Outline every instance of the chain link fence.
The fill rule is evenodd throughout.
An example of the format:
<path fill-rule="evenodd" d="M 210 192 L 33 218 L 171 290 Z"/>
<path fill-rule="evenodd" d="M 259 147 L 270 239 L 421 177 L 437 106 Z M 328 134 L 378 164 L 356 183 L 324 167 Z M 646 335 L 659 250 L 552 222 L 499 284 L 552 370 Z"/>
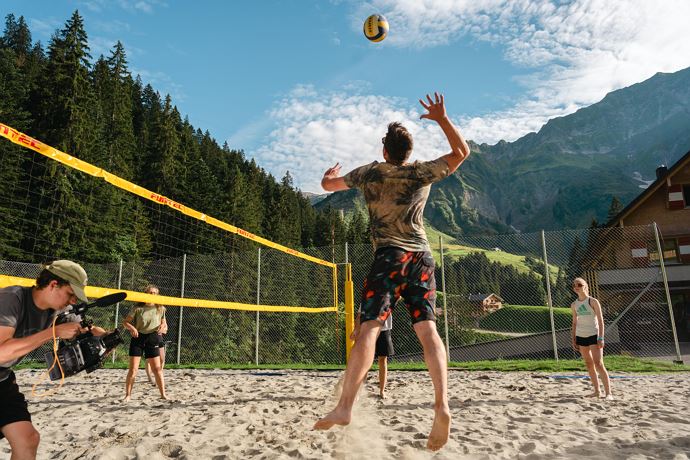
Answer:
<path fill-rule="evenodd" d="M 329 267 L 305 261 L 273 249 L 262 248 L 216 255 L 190 255 L 153 261 L 122 262 L 115 264 L 82 264 L 89 275 L 89 285 L 142 292 L 147 284 L 159 286 L 160 295 L 265 305 L 312 307 L 332 307 L 334 291 L 333 270 Z M 344 307 L 341 302 L 338 312 L 307 313 L 243 311 L 239 310 L 181 307 L 167 307 L 166 362 L 182 364 L 331 364 L 344 362 L 345 353 L 344 332 Z M 119 328 L 125 342 L 114 350 L 112 361 L 127 362 L 130 336 L 121 324 L 135 304 L 126 301 L 112 307 L 92 308 L 87 313 L 94 323 L 107 329 Z M 0 273 L 34 279 L 42 268 L 36 264 L 1 261 Z M 332 257 L 333 247 L 304 251 L 316 257 Z M 31 353 L 26 359 L 42 361 L 46 346 Z M 342 256 L 343 249 L 339 247 L 338 256 Z"/>
<path fill-rule="evenodd" d="M 623 228 L 603 228 L 519 234 L 464 237 L 430 242 L 436 262 L 438 330 L 448 349 L 451 361 L 498 359 L 567 359 L 575 356 L 571 346 L 571 303 L 576 297 L 570 286 L 576 276 L 588 280 L 591 295 L 600 300 L 606 325 L 606 353 L 679 360 L 690 339 L 690 306 L 681 301 L 673 303 L 669 286 L 690 292 L 690 265 L 683 265 L 666 253 L 654 225 Z M 137 261 L 103 265 L 85 264 L 92 285 L 137 291 L 152 282 L 160 288 L 161 295 L 271 305 L 322 307 L 334 305 L 332 269 L 300 260 L 276 250 L 261 248 L 214 255 L 197 255 L 151 261 Z M 183 364 L 210 363 L 247 364 L 339 364 L 345 362 L 345 341 L 343 296 L 344 270 L 338 270 L 338 312 L 317 313 L 264 312 L 174 307 L 167 308 L 167 361 Z M 355 290 L 355 310 L 359 304 L 363 283 L 373 259 L 372 245 L 345 245 L 301 250 L 309 255 L 339 263 L 351 263 Z M 392 336 L 396 352 L 394 359 L 401 361 L 423 361 L 422 351 L 401 298 L 394 311 Z M 88 311 L 96 324 L 109 328 L 119 327 L 133 304 L 124 302 L 116 306 Z M 38 265 L 0 261 L 0 273 L 31 278 L 38 274 Z M 121 328 L 126 343 L 117 348 L 112 360 L 126 361 L 130 335 Z M 36 350 L 29 358 L 42 359 L 43 350 Z"/>
<path fill-rule="evenodd" d="M 591 295 L 601 301 L 606 330 L 606 353 L 675 360 L 682 360 L 681 350 L 689 347 L 680 341 L 689 341 L 690 307 L 681 301 L 672 304 L 668 278 L 680 289 L 690 290 L 690 265 L 682 265 L 668 258 L 664 268 L 663 240 L 657 240 L 656 226 L 570 230 L 524 234 L 471 236 L 450 240 L 430 241 L 436 262 L 438 329 L 447 346 L 451 361 L 503 359 L 568 359 L 576 356 L 571 344 L 572 315 L 570 306 L 576 297 L 571 287 L 574 277 L 587 279 Z M 393 335 L 397 361 L 423 361 L 422 350 L 411 328 L 411 324 L 401 299 L 395 309 Z M 356 285 L 361 286 L 371 260 L 371 247 L 364 245 L 349 248 Z M 362 294 L 356 291 L 357 303 Z"/>

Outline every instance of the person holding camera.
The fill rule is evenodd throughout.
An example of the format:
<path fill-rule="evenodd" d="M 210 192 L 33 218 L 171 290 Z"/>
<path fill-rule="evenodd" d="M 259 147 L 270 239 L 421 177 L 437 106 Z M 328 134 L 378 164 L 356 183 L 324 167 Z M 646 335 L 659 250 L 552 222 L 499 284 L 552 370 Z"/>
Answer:
<path fill-rule="evenodd" d="M 161 338 L 159 334 L 167 332 L 167 324 L 165 316 L 165 307 L 151 303 L 141 303 L 136 305 L 124 320 L 123 325 L 130 333 L 132 337 L 130 344 L 129 355 L 130 356 L 128 373 L 126 379 L 126 392 L 123 401 L 130 401 L 133 386 L 142 355 L 146 358 L 147 366 L 150 366 L 160 393 L 161 399 L 167 400 L 160 356 Z M 152 294 L 151 289 L 147 287 L 146 292 Z M 154 286 L 156 294 L 158 289 Z"/>
<path fill-rule="evenodd" d="M 38 276 L 33 287 L 11 286 L 0 289 L 0 409 L 0 439 L 6 438 L 10 444 L 12 459 L 35 459 L 40 438 L 38 432 L 32 424 L 25 397 L 19 390 L 12 367 L 25 356 L 53 339 L 53 323 L 55 316 L 66 314 L 63 310 L 79 301 L 88 302 L 84 289 L 87 283 L 87 275 L 84 269 L 76 263 L 68 260 L 57 260 L 45 266 Z M 54 330 L 56 338 L 71 339 L 85 331 L 76 315 L 66 315 L 58 320 Z M 104 335 L 107 331 L 98 327 L 92 327 L 91 332 L 96 336 Z"/>

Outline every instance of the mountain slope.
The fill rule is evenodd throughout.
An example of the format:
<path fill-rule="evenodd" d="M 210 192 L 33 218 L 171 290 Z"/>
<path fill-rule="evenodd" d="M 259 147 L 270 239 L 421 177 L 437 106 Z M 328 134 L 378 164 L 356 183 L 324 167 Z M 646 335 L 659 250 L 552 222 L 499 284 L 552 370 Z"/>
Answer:
<path fill-rule="evenodd" d="M 658 73 L 648 80 L 610 93 L 601 101 L 567 116 L 551 119 L 538 132 L 528 134 L 513 142 L 502 141 L 494 145 L 471 143 L 472 155 L 453 176 L 433 186 L 425 214 L 426 219 L 442 231 L 453 234 L 501 233 L 513 230 L 528 232 L 536 230 L 587 227 L 593 218 L 604 222 L 612 197 L 616 196 L 625 204 L 639 194 L 645 182 L 641 179 L 652 180 L 657 165 L 672 164 L 690 149 L 690 68 L 671 74 Z M 318 205 L 346 209 L 352 208 L 357 192 L 349 191 L 330 195 Z"/>

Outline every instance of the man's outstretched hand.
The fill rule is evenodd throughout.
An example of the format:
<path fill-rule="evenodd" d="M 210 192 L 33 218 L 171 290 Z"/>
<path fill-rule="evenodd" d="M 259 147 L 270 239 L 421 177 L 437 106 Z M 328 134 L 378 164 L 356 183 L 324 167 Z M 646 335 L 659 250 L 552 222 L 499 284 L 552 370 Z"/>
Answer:
<path fill-rule="evenodd" d="M 332 179 L 338 177 L 341 169 L 341 165 L 339 163 L 335 163 L 337 164 L 325 171 L 324 175 L 324 179 Z"/>
<path fill-rule="evenodd" d="M 419 101 L 422 106 L 426 109 L 428 113 L 420 115 L 421 120 L 425 118 L 438 122 L 447 116 L 444 103 L 444 96 L 435 92 L 434 95 L 434 101 L 427 93 L 426 98 L 429 103 L 425 103 L 421 98 Z"/>

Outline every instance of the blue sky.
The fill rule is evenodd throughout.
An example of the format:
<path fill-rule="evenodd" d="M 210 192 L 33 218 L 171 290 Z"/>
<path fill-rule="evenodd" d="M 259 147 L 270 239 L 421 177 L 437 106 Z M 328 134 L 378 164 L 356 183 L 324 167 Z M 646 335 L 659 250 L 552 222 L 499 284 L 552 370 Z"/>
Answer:
<path fill-rule="evenodd" d="M 548 119 L 568 114 L 602 99 L 606 93 L 644 80 L 659 72 L 673 72 L 690 66 L 689 0 L 592 0 L 588 1 L 504 0 L 375 0 L 367 2 L 343 0 L 182 1 L 162 0 L 2 0 L 0 14 L 23 15 L 36 39 L 46 44 L 77 8 L 84 18 L 92 56 L 108 55 L 117 39 L 125 44 L 131 71 L 163 94 L 170 93 L 179 109 L 195 126 L 210 131 L 214 138 L 244 152 L 279 179 L 289 170 L 300 189 L 321 193 L 319 182 L 324 170 L 338 160 L 345 171 L 381 157 L 380 139 L 390 121 L 403 121 L 415 136 L 415 159 L 430 159 L 447 152 L 445 140 L 435 124 L 421 120 L 418 99 L 428 92 L 443 92 L 448 112 L 467 139 L 492 144 L 502 139 L 511 141 L 540 128 Z M 390 23 L 390 34 L 382 43 L 369 43 L 362 34 L 362 22 L 371 13 L 384 14 Z"/>

